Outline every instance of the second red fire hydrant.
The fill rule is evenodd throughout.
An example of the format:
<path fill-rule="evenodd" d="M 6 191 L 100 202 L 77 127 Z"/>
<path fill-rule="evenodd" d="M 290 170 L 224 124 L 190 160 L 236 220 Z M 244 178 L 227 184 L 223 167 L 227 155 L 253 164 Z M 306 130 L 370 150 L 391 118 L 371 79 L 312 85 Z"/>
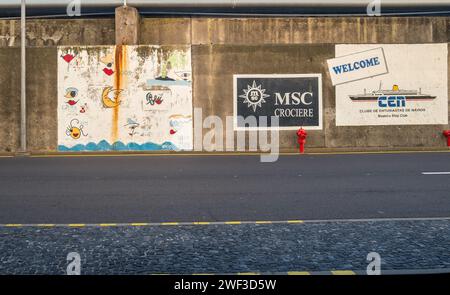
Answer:
<path fill-rule="evenodd" d="M 450 147 L 450 130 L 444 130 L 443 133 L 444 136 L 447 137 L 447 146 Z"/>
<path fill-rule="evenodd" d="M 300 128 L 297 132 L 298 141 L 299 145 L 299 153 L 304 153 L 304 146 L 306 141 L 307 133 L 303 128 Z"/>

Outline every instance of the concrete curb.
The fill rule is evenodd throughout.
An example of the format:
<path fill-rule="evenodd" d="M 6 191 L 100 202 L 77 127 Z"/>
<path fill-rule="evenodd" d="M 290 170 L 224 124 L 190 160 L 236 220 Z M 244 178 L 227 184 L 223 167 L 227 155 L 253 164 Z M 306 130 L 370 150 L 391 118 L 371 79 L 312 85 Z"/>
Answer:
<path fill-rule="evenodd" d="M 19 157 L 52 157 L 95 156 L 178 156 L 259 156 L 266 153 L 249 151 L 239 152 L 216 152 L 176 151 L 160 151 L 156 152 L 130 151 L 110 151 L 106 152 L 35 152 L 19 153 L 15 152 L 7 153 L 0 153 L 0 158 Z M 450 152 L 450 149 L 434 148 L 430 148 L 426 149 L 422 148 L 396 149 L 397 148 L 383 149 L 338 149 L 316 148 L 311 148 L 306 150 L 305 155 L 341 154 L 375 154 L 418 153 L 441 153 Z M 279 156 L 300 155 L 297 150 L 287 150 L 279 152 Z"/>

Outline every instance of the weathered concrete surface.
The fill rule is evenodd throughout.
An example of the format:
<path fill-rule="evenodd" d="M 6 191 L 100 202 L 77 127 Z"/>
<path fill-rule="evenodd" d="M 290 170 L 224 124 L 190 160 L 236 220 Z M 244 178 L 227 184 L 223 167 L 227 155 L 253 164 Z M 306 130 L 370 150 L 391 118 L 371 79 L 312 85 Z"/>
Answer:
<path fill-rule="evenodd" d="M 117 45 L 135 45 L 139 44 L 140 28 L 140 16 L 138 11 L 136 8 L 127 6 L 116 7 L 115 14 L 115 39 Z"/>
<path fill-rule="evenodd" d="M 57 82 L 57 69 L 56 64 L 57 62 L 56 47 L 50 48 L 28 48 L 27 53 L 27 143 L 29 149 L 33 151 L 52 151 L 56 150 L 57 133 L 57 90 L 56 86 Z M 12 152 L 18 150 L 20 143 L 20 48 L 0 48 L 0 67 L 2 70 L 0 76 L 0 152 Z"/>
<path fill-rule="evenodd" d="M 19 148 L 20 132 L 20 50 L 9 48 L 0 48 L 0 152 L 10 152 L 15 151 Z"/>
<path fill-rule="evenodd" d="M 56 47 L 48 47 L 46 48 L 29 48 L 27 54 L 27 141 L 28 149 L 32 151 L 56 151 L 57 141 L 57 52 Z"/>
<path fill-rule="evenodd" d="M 259 18 L 216 18 L 190 17 L 159 18 L 152 17 L 140 19 L 140 44 L 280 44 L 323 43 L 413 43 L 446 42 L 450 39 L 450 32 L 447 28 L 450 24 L 449 17 L 355 17 L 351 18 L 335 17 Z M 28 20 L 27 25 L 27 38 L 29 46 L 86 45 L 114 45 L 115 23 L 114 18 L 86 19 L 72 18 L 74 19 L 38 20 Z M 20 22 L 16 20 L 0 20 L 0 47 L 20 46 Z"/>
<path fill-rule="evenodd" d="M 141 25 L 140 44 L 162 44 L 166 45 L 191 44 L 191 18 L 152 18 L 141 18 Z"/>
<path fill-rule="evenodd" d="M 420 43 L 445 42 L 449 39 L 447 29 L 449 18 L 444 17 L 341 17 L 300 17 L 296 18 L 192 18 L 192 44 L 291 44 L 314 43 Z"/>
<path fill-rule="evenodd" d="M 48 20 L 50 19 L 30 20 L 27 21 L 27 46 L 34 46 L 38 47 L 43 46 L 76 45 L 114 45 L 115 39 L 114 18 L 108 19 L 104 18 L 100 19 L 58 19 Z M 20 21 L 16 20 L 0 20 L 0 47 L 20 47 Z"/>

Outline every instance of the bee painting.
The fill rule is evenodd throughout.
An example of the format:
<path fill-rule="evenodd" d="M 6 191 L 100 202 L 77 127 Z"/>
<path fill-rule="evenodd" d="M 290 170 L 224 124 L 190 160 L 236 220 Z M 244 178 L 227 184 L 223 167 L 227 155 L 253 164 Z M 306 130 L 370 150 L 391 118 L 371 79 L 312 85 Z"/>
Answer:
<path fill-rule="evenodd" d="M 83 129 L 84 127 L 79 121 L 78 119 L 72 119 L 70 122 L 70 123 L 66 130 L 66 135 L 71 137 L 74 139 L 78 139 L 82 136 L 80 135 L 87 136 Z"/>

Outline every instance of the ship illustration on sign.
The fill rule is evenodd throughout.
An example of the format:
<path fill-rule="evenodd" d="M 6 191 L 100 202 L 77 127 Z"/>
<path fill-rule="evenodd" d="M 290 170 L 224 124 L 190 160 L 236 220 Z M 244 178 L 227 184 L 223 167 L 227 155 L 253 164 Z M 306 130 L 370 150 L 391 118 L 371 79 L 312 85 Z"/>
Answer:
<path fill-rule="evenodd" d="M 421 88 L 417 90 L 408 90 L 400 89 L 398 85 L 396 84 L 393 85 L 392 89 L 381 89 L 381 82 L 379 88 L 380 89 L 367 93 L 365 88 L 363 94 L 349 95 L 349 98 L 353 101 L 377 101 L 379 97 L 384 96 L 395 96 L 399 97 L 400 96 L 405 97 L 406 100 L 431 100 L 437 97 L 432 95 L 422 93 Z"/>

